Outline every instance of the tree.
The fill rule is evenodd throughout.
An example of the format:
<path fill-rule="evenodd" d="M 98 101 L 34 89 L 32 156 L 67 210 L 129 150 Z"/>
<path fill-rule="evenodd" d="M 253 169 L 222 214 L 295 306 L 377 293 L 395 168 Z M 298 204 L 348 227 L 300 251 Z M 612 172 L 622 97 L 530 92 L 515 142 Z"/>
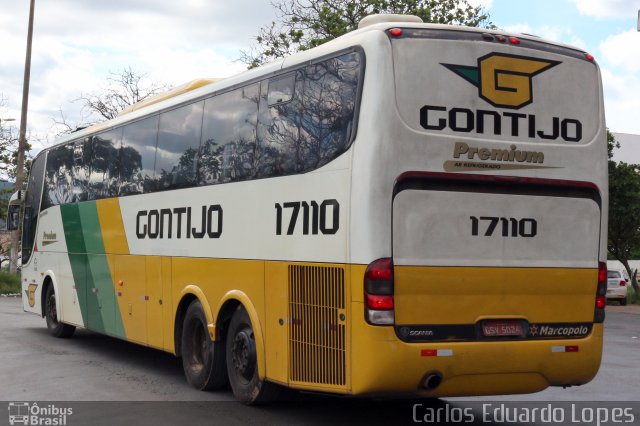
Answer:
<path fill-rule="evenodd" d="M 636 277 L 629 265 L 628 261 L 640 254 L 640 165 L 621 162 L 617 163 L 611 159 L 613 147 L 620 147 L 611 133 L 607 132 L 609 155 L 609 213 L 608 236 L 608 251 L 616 259 L 622 263 L 631 279 L 631 283 L 637 295 L 640 295 L 640 290 Z"/>
<path fill-rule="evenodd" d="M 473 7 L 465 0 L 279 0 L 271 4 L 276 10 L 277 22 L 261 28 L 256 39 L 257 45 L 247 52 L 241 52 L 240 60 L 252 68 L 272 60 L 315 47 L 356 29 L 360 21 L 368 15 L 389 13 L 417 15 L 428 23 L 450 24 L 496 28 L 489 20 L 489 15 L 480 7 Z"/>
<path fill-rule="evenodd" d="M 58 135 L 69 133 L 89 126 L 102 121 L 114 119 L 124 108 L 171 89 L 171 85 L 163 82 L 148 81 L 147 75 L 127 67 L 119 73 L 109 72 L 110 76 L 106 78 L 106 85 L 99 90 L 81 94 L 74 102 L 79 102 L 83 104 L 79 123 L 70 123 L 60 109 L 60 119 L 53 119 L 59 130 Z"/>

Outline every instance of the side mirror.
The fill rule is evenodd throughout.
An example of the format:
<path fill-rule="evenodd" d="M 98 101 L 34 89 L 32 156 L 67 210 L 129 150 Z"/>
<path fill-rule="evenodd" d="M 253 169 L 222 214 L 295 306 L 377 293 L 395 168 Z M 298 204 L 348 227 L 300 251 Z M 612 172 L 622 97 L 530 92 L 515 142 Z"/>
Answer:
<path fill-rule="evenodd" d="M 7 225 L 7 230 L 12 231 L 17 230 L 19 225 L 19 221 L 20 205 L 13 204 L 8 206 Z"/>

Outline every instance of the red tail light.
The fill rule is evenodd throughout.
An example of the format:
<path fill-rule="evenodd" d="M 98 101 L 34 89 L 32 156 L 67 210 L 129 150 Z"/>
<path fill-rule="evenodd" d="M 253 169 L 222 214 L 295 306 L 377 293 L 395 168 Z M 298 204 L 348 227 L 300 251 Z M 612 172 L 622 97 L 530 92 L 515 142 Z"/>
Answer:
<path fill-rule="evenodd" d="M 601 262 L 600 261 L 599 265 L 598 282 L 607 282 L 607 268 L 605 263 Z"/>
<path fill-rule="evenodd" d="M 388 296 L 378 295 L 371 295 L 367 294 L 366 296 L 367 308 L 377 310 L 393 310 L 394 306 L 394 302 L 392 294 Z"/>
<path fill-rule="evenodd" d="M 604 322 L 605 316 L 606 299 L 607 283 L 607 265 L 603 262 L 599 262 L 598 279 L 596 294 L 594 317 L 594 323 L 600 323 Z"/>
<path fill-rule="evenodd" d="M 394 325 L 394 301 L 393 297 L 394 287 L 394 278 L 393 263 L 391 258 L 380 258 L 369 264 L 365 272 L 364 281 L 365 318 L 368 323 L 374 325 Z"/>
<path fill-rule="evenodd" d="M 625 280 L 621 280 L 619 284 L 619 286 L 626 286 L 626 282 Z"/>

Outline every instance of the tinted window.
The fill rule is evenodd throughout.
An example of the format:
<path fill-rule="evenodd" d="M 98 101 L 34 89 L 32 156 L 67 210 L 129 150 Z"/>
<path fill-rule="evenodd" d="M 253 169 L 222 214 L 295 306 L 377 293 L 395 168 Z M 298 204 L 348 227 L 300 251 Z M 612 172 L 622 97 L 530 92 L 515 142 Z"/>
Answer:
<path fill-rule="evenodd" d="M 268 177 L 285 175 L 297 173 L 298 143 L 302 121 L 303 106 L 301 102 L 301 97 L 303 86 L 302 73 L 298 71 L 288 76 L 274 78 L 264 84 L 261 96 L 260 113 L 258 124 L 258 132 L 260 143 L 258 152 L 259 164 L 258 177 Z M 269 105 L 269 98 L 277 98 L 280 93 L 291 93 L 291 98 L 288 102 Z M 285 83 L 292 85 L 288 90 L 283 87 Z"/>
<path fill-rule="evenodd" d="M 269 81 L 268 92 L 268 104 L 271 106 L 276 104 L 289 102 L 293 99 L 295 84 L 295 73 L 290 73 L 283 76 L 275 77 Z"/>
<path fill-rule="evenodd" d="M 85 138 L 81 140 L 74 141 L 73 146 L 73 160 L 72 173 L 73 179 L 72 188 L 74 201 L 85 201 L 88 199 L 89 191 L 90 169 L 92 153 L 92 144 L 90 138 Z"/>
<path fill-rule="evenodd" d="M 249 179 L 255 176 L 254 152 L 256 147 L 256 127 L 259 97 L 259 84 L 255 84 L 216 96 L 205 101 L 201 152 L 199 162 L 199 184 L 221 183 Z"/>
<path fill-rule="evenodd" d="M 160 118 L 155 166 L 155 177 L 158 189 L 176 188 L 195 185 L 196 179 L 196 163 L 201 134 L 203 102 L 189 105 L 161 114 Z"/>
<path fill-rule="evenodd" d="M 353 52 L 310 65 L 288 75 L 275 77 L 268 81 L 268 89 L 262 91 L 258 126 L 258 135 L 260 142 L 257 152 L 259 167 L 258 176 L 265 177 L 285 175 L 309 171 L 323 166 L 344 152 L 349 146 L 353 129 L 361 69 L 359 53 Z"/>
<path fill-rule="evenodd" d="M 304 88 L 301 105 L 302 106 L 298 153 L 299 157 L 298 172 L 304 172 L 318 168 L 328 163 L 346 150 L 349 144 L 353 125 L 360 70 L 360 62 L 358 53 L 351 53 L 303 68 Z"/>
<path fill-rule="evenodd" d="M 74 181 L 72 171 L 74 163 L 74 146 L 72 142 L 67 144 L 62 145 L 50 150 L 47 156 L 46 168 L 45 185 L 43 199 L 43 209 L 56 205 L 61 204 L 74 202 L 73 185 Z"/>
<path fill-rule="evenodd" d="M 104 132 L 90 138 L 91 146 L 91 159 L 90 163 L 88 199 L 99 199 L 118 196 L 120 152 L 122 128 Z"/>
<path fill-rule="evenodd" d="M 45 155 L 40 155 L 34 161 L 31 168 L 28 180 L 27 190 L 25 198 L 22 237 L 22 263 L 26 265 L 32 252 L 40 206 L 40 200 L 42 199 L 43 177 L 45 170 Z"/>
<path fill-rule="evenodd" d="M 158 130 L 158 116 L 154 116 L 129 124 L 124 127 L 120 163 L 120 195 L 138 194 L 147 192 L 151 192 L 157 189 L 154 174 L 156 146 Z"/>
<path fill-rule="evenodd" d="M 621 278 L 621 274 L 619 272 L 615 271 L 608 271 L 608 278 Z"/>

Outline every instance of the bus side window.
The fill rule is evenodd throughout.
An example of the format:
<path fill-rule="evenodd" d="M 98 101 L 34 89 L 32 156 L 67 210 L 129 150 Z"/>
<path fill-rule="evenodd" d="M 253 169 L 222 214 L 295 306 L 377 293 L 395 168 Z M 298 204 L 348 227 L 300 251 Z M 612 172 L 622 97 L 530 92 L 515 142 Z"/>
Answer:
<path fill-rule="evenodd" d="M 27 191 L 25 197 L 22 236 L 22 264 L 26 266 L 32 253 L 41 201 L 44 203 L 43 190 L 43 181 L 45 170 L 45 158 L 52 153 L 50 152 L 46 155 L 41 155 L 37 156 L 32 165 L 28 180 Z"/>
<path fill-rule="evenodd" d="M 47 156 L 45 182 L 45 188 L 43 200 L 43 210 L 48 207 L 61 204 L 73 202 L 73 178 L 72 171 L 74 163 L 73 155 L 74 151 L 73 143 L 66 143 L 68 144 L 58 146 L 50 151 Z"/>
<path fill-rule="evenodd" d="M 268 104 L 270 107 L 275 105 L 289 102 L 293 99 L 295 87 L 295 73 L 290 73 L 283 76 L 276 77 L 269 80 L 268 93 Z"/>
<path fill-rule="evenodd" d="M 122 128 L 118 128 L 101 133 L 96 136 L 91 137 L 91 155 L 89 171 L 88 199 L 93 200 L 117 196 L 119 183 L 119 170 Z"/>
<path fill-rule="evenodd" d="M 73 144 L 73 161 L 72 174 L 73 178 L 72 185 L 72 196 L 74 202 L 85 201 L 88 199 L 88 191 L 90 172 L 91 150 L 91 138 L 87 137 L 82 140 L 76 140 Z"/>
<path fill-rule="evenodd" d="M 256 83 L 221 94 L 205 100 L 203 127 L 198 169 L 198 184 L 202 185 L 240 181 L 250 179 L 255 176 L 256 127 L 257 122 L 259 95 L 259 84 Z"/>
<path fill-rule="evenodd" d="M 298 151 L 298 171 L 303 172 L 313 170 L 326 164 L 348 149 L 351 138 L 360 72 L 360 58 L 358 53 L 352 52 L 308 66 L 303 69 L 304 81 L 304 93 L 302 97 L 302 114 L 304 124 L 301 128 Z"/>
<path fill-rule="evenodd" d="M 347 150 L 352 139 L 361 70 L 361 60 L 359 52 L 351 52 L 310 65 L 291 73 L 275 77 L 263 82 L 258 124 L 258 138 L 260 142 L 257 151 L 258 177 L 272 177 L 307 172 L 321 167 L 334 159 Z"/>
<path fill-rule="evenodd" d="M 158 131 L 159 116 L 155 115 L 132 123 L 125 126 L 123 132 L 122 147 L 120 155 L 120 190 L 119 195 L 127 195 L 147 193 L 157 191 L 157 180 L 154 172 Z"/>
<path fill-rule="evenodd" d="M 303 82 L 301 72 L 297 71 L 286 75 L 275 77 L 267 81 L 262 81 L 262 92 L 258 125 L 258 137 L 260 141 L 258 152 L 258 164 L 257 177 L 270 177 L 297 174 L 298 141 L 300 134 L 300 128 L 304 126 L 302 112 L 303 110 L 299 94 L 302 93 Z"/>
<path fill-rule="evenodd" d="M 158 145 L 155 164 L 155 176 L 158 190 L 193 186 L 196 182 L 196 164 L 201 137 L 203 108 L 204 102 L 193 103 L 161 114 L 158 135 Z"/>

